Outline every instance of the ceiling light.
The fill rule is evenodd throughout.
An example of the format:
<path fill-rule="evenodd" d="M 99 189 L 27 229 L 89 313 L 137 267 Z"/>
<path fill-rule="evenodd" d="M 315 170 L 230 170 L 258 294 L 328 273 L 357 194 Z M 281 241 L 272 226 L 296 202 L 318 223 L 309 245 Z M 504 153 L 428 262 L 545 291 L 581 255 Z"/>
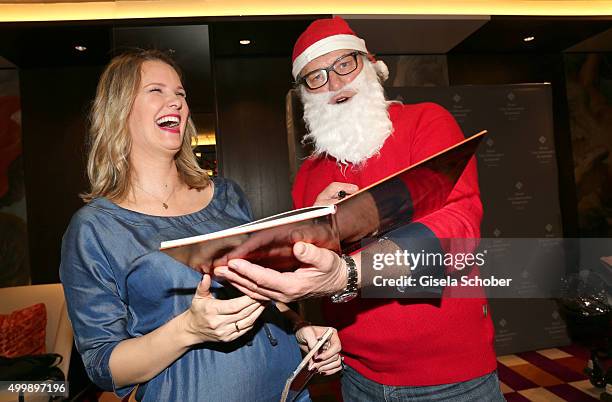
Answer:
<path fill-rule="evenodd" d="M 85 46 L 80 45 L 76 45 L 74 48 L 78 51 L 82 52 L 87 50 L 87 47 Z"/>
<path fill-rule="evenodd" d="M 239 43 L 242 45 L 248 45 L 252 42 L 251 41 L 247 39 L 242 39 L 244 40 L 240 40 Z"/>
<path fill-rule="evenodd" d="M 533 36 L 529 36 L 522 39 L 526 42 L 528 42 L 532 41 L 536 38 Z"/>

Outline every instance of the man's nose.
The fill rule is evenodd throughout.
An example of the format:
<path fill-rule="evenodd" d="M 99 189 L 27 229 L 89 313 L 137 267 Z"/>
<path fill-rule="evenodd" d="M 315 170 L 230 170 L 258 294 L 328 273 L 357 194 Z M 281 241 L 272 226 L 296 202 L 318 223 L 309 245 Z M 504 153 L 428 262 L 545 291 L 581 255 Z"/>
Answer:
<path fill-rule="evenodd" d="M 336 91 L 341 89 L 345 84 L 341 76 L 340 76 L 336 73 L 333 71 L 331 71 L 328 78 L 329 88 L 330 91 Z"/>

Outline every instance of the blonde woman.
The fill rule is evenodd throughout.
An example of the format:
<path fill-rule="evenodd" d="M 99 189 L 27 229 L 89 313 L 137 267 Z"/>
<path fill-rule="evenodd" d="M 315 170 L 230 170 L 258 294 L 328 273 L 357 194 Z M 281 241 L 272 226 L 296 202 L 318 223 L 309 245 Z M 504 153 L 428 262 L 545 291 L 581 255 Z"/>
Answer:
<path fill-rule="evenodd" d="M 210 180 L 198 166 L 191 150 L 191 140 L 195 133 L 178 69 L 172 60 L 162 53 L 154 51 L 136 51 L 115 57 L 101 76 L 91 116 L 90 149 L 87 169 L 91 187 L 82 197 L 87 204 L 75 214 L 64 236 L 60 276 L 64 286 L 77 347 L 90 378 L 103 389 L 113 390 L 121 397 L 134 391 L 137 401 L 277 401 L 285 380 L 300 361 L 298 344 L 285 319 L 273 303 L 268 305 L 245 296 L 236 296 L 232 290 L 190 269 L 156 250 L 161 241 L 219 230 L 250 221 L 251 211 L 243 193 L 235 183 L 222 179 Z M 339 342 L 336 337 L 314 365 L 320 373 L 330 374 L 340 369 Z M 307 348 L 324 329 L 307 325 L 296 332 Z M 299 400 L 309 400 L 307 392 Z"/>

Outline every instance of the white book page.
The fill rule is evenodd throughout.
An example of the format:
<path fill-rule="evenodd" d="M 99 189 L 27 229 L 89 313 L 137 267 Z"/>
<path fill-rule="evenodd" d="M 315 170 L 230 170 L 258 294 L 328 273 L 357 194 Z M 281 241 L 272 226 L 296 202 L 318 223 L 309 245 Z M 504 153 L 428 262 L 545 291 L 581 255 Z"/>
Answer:
<path fill-rule="evenodd" d="M 311 219 L 336 213 L 336 205 L 329 205 L 327 206 L 320 206 L 303 208 L 282 213 L 242 225 L 220 231 L 202 235 L 162 242 L 160 246 L 160 250 L 180 246 L 192 244 L 200 242 L 229 236 L 239 234 L 243 234 L 295 222 Z"/>

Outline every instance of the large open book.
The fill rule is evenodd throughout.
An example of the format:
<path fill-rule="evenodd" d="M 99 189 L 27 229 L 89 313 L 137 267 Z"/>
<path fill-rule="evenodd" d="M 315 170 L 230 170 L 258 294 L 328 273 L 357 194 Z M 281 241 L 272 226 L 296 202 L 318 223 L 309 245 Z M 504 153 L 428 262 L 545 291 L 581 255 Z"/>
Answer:
<path fill-rule="evenodd" d="M 349 253 L 402 226 L 442 208 L 486 132 L 482 131 L 426 159 L 397 172 L 345 198 L 333 205 L 304 208 L 283 213 L 229 229 L 203 235 L 163 242 L 159 249 L 199 272 L 208 272 L 215 266 L 225 265 L 231 258 L 243 258 L 260 265 L 280 270 L 291 270 L 299 267 L 299 262 L 293 257 L 292 248 L 297 241 L 304 241 L 341 253 Z"/>

